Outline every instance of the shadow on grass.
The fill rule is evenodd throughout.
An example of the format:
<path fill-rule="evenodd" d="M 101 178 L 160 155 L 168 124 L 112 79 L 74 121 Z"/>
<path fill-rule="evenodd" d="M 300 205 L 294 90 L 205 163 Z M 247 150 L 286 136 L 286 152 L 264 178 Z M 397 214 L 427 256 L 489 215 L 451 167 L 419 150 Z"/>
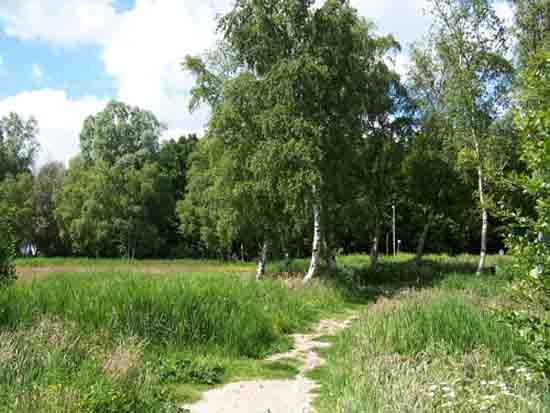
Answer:
<path fill-rule="evenodd" d="M 344 294 L 350 304 L 364 304 L 368 302 L 375 301 L 380 297 L 390 298 L 405 288 L 412 288 L 416 290 L 438 287 L 457 290 L 480 289 L 490 289 L 497 288 L 504 279 L 504 275 L 511 267 L 509 258 L 504 259 L 494 256 L 490 257 L 485 272 L 480 276 L 476 275 L 478 256 L 460 256 L 456 257 L 436 256 L 428 256 L 419 265 L 412 259 L 400 259 L 387 258 L 381 261 L 375 269 L 368 264 L 340 264 L 337 271 L 330 272 L 327 268 L 322 268 L 321 279 L 332 284 Z M 300 263 L 289 271 L 278 273 L 283 278 L 297 279 L 303 277 L 304 271 Z"/>

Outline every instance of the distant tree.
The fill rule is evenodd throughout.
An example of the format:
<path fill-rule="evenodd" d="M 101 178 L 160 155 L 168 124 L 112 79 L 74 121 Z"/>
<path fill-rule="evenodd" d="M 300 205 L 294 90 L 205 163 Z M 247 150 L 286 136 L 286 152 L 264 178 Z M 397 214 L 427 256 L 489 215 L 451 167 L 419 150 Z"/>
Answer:
<path fill-rule="evenodd" d="M 182 136 L 176 140 L 172 139 L 162 142 L 158 161 L 161 175 L 159 181 L 160 208 L 152 212 L 152 217 L 158 228 L 162 244 L 162 250 L 166 252 L 168 256 L 198 256 L 198 237 L 183 237 L 179 229 L 179 222 L 176 211 L 176 203 L 184 199 L 188 184 L 188 176 L 191 165 L 191 157 L 197 147 L 198 139 L 196 135 L 191 134 L 187 136 Z"/>
<path fill-rule="evenodd" d="M 491 131 L 491 125 L 501 116 L 509 94 L 513 72 L 512 66 L 505 57 L 506 49 L 505 31 L 489 0 L 431 0 L 431 7 L 435 20 L 433 40 L 437 56 L 446 74 L 445 86 L 443 94 L 444 105 L 449 129 L 450 142 L 458 154 L 458 166 L 464 171 L 473 170 L 477 172 L 479 204 L 482 221 L 480 256 L 478 273 L 482 272 L 486 262 L 489 219 L 489 210 L 492 204 L 492 200 L 487 190 L 487 180 L 491 173 L 491 157 L 498 152 L 498 143 Z"/>
<path fill-rule="evenodd" d="M 93 116 L 88 117 L 85 121 L 80 136 L 80 143 L 83 160 L 88 164 L 101 160 L 111 165 L 118 159 L 128 154 L 139 155 L 144 161 L 158 156 L 159 148 L 159 141 L 163 128 L 161 124 L 151 112 L 127 105 L 121 102 L 111 101 L 104 110 Z"/>
<path fill-rule="evenodd" d="M 27 120 L 15 113 L 12 113 L 0 119 L 0 180 L 9 175 L 16 175 L 22 173 L 30 173 L 37 154 L 39 150 L 39 144 L 36 137 L 38 133 L 38 125 L 36 120 L 32 117 Z"/>
<path fill-rule="evenodd" d="M 445 118 L 447 106 L 445 95 L 449 74 L 432 43 L 423 47 L 416 45 L 412 50 L 412 63 L 407 74 L 407 84 L 410 94 L 416 105 L 417 113 L 418 132 L 410 144 L 402 165 L 406 197 L 412 208 L 412 213 L 418 216 L 423 228 L 417 237 L 416 262 L 420 263 L 424 253 L 427 239 L 430 232 L 438 222 L 441 223 L 458 216 L 462 210 L 470 207 L 471 189 L 461 178 L 457 172 L 453 153 L 445 143 L 445 137 L 449 132 L 450 127 Z"/>
<path fill-rule="evenodd" d="M 116 256 L 118 252 L 116 241 L 116 232 L 114 226 L 114 218 L 121 209 L 116 204 L 117 194 L 110 184 L 109 175 L 109 169 L 105 162 L 99 161 L 88 168 L 82 158 L 77 155 L 70 163 L 64 182 L 63 191 L 59 196 L 55 212 L 56 219 L 60 226 L 60 234 L 63 241 L 70 244 L 73 252 L 79 255 L 98 256 Z"/>
<path fill-rule="evenodd" d="M 51 162 L 42 166 L 34 180 L 33 196 L 34 202 L 33 234 L 33 239 L 40 253 L 50 256 L 58 255 L 62 255 L 68 252 L 66 246 L 62 241 L 60 237 L 58 224 L 55 215 L 55 211 L 59 195 L 62 191 L 66 172 L 64 164 L 60 162 Z"/>
<path fill-rule="evenodd" d="M 164 174 L 170 177 L 173 181 L 175 196 L 178 200 L 184 198 L 185 190 L 188 181 L 187 176 L 190 166 L 190 157 L 195 150 L 198 142 L 198 138 L 194 133 L 187 136 L 181 136 L 176 140 L 172 139 L 162 142 L 159 155 L 159 165 Z"/>
<path fill-rule="evenodd" d="M 136 257 L 155 256 L 166 245 L 161 242 L 159 235 L 160 216 L 167 206 L 173 208 L 166 213 L 173 214 L 174 200 L 169 188 L 162 184 L 166 180 L 159 165 L 160 147 L 159 140 L 162 126 L 152 113 L 117 102 L 110 102 L 102 112 L 85 120 L 80 137 L 82 154 L 71 162 L 57 206 L 55 216 L 60 224 L 62 239 L 68 241 L 77 254 Z"/>
<path fill-rule="evenodd" d="M 33 176 L 29 173 L 22 173 L 15 176 L 9 175 L 0 182 L 0 215 L 12 232 L 13 240 L 16 246 L 20 246 L 21 244 L 31 242 L 33 238 Z"/>

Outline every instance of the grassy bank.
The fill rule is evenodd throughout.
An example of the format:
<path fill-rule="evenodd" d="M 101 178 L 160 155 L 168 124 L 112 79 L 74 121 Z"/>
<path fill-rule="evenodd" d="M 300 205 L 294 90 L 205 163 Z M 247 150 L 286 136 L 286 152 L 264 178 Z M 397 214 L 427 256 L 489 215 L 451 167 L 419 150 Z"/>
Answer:
<path fill-rule="evenodd" d="M 327 352 L 328 365 L 315 373 L 323 385 L 318 403 L 320 413 L 347 412 L 479 412 L 550 412 L 550 390 L 543 380 L 530 372 L 521 362 L 522 356 L 529 350 L 515 332 L 497 320 L 491 310 L 493 306 L 505 305 L 507 298 L 507 283 L 499 276 L 475 277 L 469 274 L 452 273 L 427 286 L 395 290 L 380 297 L 351 328 L 338 339 L 334 347 Z"/>
<path fill-rule="evenodd" d="M 58 274 L 28 282 L 18 283 L 0 292 L 0 412 L 129 412 L 144 411 L 153 412 L 176 411 L 177 404 L 195 397 L 201 389 L 241 377 L 287 377 L 295 373 L 297 365 L 291 360 L 270 364 L 256 361 L 266 354 L 289 348 L 288 333 L 308 328 L 315 320 L 343 310 L 350 305 L 346 293 L 335 284 L 328 281 L 318 282 L 308 289 L 275 280 L 258 283 L 238 275 L 197 273 L 156 275 L 133 273 L 78 272 Z"/>

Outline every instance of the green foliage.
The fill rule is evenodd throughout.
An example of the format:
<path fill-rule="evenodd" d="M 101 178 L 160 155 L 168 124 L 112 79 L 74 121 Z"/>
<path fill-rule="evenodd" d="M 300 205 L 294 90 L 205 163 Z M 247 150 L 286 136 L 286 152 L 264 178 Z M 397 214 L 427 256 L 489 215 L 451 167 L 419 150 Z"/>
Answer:
<path fill-rule="evenodd" d="M 178 207 L 183 231 L 187 234 L 199 234 L 208 248 L 229 249 L 236 240 L 255 246 L 267 239 L 286 250 L 290 239 L 303 237 L 303 228 L 310 224 L 313 205 L 323 203 L 325 228 L 329 232 L 338 226 L 336 216 L 347 200 L 353 199 L 350 182 L 360 182 L 364 175 L 349 173 L 362 167 L 364 136 L 377 125 L 383 125 L 387 142 L 391 140 L 392 123 L 388 114 L 397 112 L 393 93 L 400 94 L 398 78 L 384 63 L 385 55 L 398 47 L 392 38 L 372 36 L 370 25 L 346 2 L 330 1 L 316 9 L 311 2 L 242 0 L 221 19 L 219 27 L 225 38 L 221 53 L 236 71 L 212 70 L 201 59 L 187 58 L 185 67 L 197 76 L 193 102 L 207 101 L 214 109 L 207 136 L 191 174 L 188 198 Z"/>
<path fill-rule="evenodd" d="M 22 173 L 15 176 L 9 175 L 0 181 L 0 217 L 8 224 L 12 231 L 13 241 L 16 247 L 22 243 L 31 241 L 33 237 L 33 215 L 34 211 L 33 204 L 33 176 L 29 173 Z"/>
<path fill-rule="evenodd" d="M 220 362 L 213 361 L 206 357 L 190 359 L 189 358 L 165 359 L 161 360 L 159 369 L 160 371 L 159 375 L 162 381 L 167 383 L 180 382 L 188 382 L 198 384 L 205 384 L 209 385 L 220 384 L 224 380 L 225 368 Z"/>
<path fill-rule="evenodd" d="M 528 64 L 531 57 L 540 52 L 545 46 L 550 38 L 550 3 L 546 0 L 513 0 L 516 7 L 515 22 L 516 35 L 518 40 L 518 48 L 517 52 L 519 56 L 521 64 L 524 66 Z"/>
<path fill-rule="evenodd" d="M 138 155 L 141 161 L 150 159 L 158 153 L 159 147 L 159 140 L 163 127 L 152 113 L 135 107 L 131 107 L 121 102 L 111 101 L 104 110 L 94 116 L 90 116 L 85 121 L 80 136 L 82 156 L 86 164 L 101 160 L 110 165 L 126 155 Z"/>
<path fill-rule="evenodd" d="M 532 58 L 522 77 L 521 104 L 517 112 L 517 124 L 522 133 L 522 157 L 527 166 L 527 171 L 522 175 L 515 176 L 515 183 L 525 195 L 534 201 L 534 213 L 528 214 L 520 210 L 507 211 L 512 223 L 508 243 L 518 258 L 516 297 L 528 308 L 523 312 L 508 312 L 508 318 L 530 342 L 534 348 L 530 356 L 536 368 L 550 376 L 550 245 L 549 234 L 550 212 L 550 118 L 550 78 L 548 74 L 550 66 L 550 53 L 542 52 Z"/>
<path fill-rule="evenodd" d="M 59 197 L 63 190 L 64 180 L 66 172 L 63 163 L 57 162 L 52 162 L 44 165 L 38 173 L 34 181 L 33 196 L 34 209 L 33 214 L 33 240 L 41 254 L 49 256 L 62 255 L 67 249 L 60 237 L 59 225 L 55 216 L 55 211 Z"/>
<path fill-rule="evenodd" d="M 23 173 L 30 173 L 37 153 L 39 149 L 39 144 L 36 138 L 38 131 L 37 121 L 32 117 L 25 121 L 22 117 L 15 113 L 12 113 L 0 119 L 0 181 L 8 175 L 15 175 Z"/>
<path fill-rule="evenodd" d="M 80 255 L 97 256 L 124 256 L 130 258 L 160 255 L 161 250 L 168 250 L 170 230 L 174 231 L 175 186 L 184 185 L 185 171 L 179 171 L 180 164 L 188 154 L 173 152 L 171 160 L 166 154 L 167 149 L 159 153 L 159 139 L 161 126 L 151 113 L 116 102 L 111 102 L 104 111 L 86 121 L 81 136 L 82 155 L 72 160 L 56 205 L 55 216 L 61 228 L 60 232 L 63 240 L 71 245 L 74 252 Z M 171 142 L 169 148 L 173 149 L 178 144 Z M 166 175 L 163 170 L 174 175 Z M 161 232 L 166 237 L 160 237 Z"/>
<path fill-rule="evenodd" d="M 12 282 L 16 279 L 16 274 L 14 262 L 15 252 L 14 243 L 12 233 L 9 225 L 3 217 L 0 217 L 0 288 L 4 287 Z"/>

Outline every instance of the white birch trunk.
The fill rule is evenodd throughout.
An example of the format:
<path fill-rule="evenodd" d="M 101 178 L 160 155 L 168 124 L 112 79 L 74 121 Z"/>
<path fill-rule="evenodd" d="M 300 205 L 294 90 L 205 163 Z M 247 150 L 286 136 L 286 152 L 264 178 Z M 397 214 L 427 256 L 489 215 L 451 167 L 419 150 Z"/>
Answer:
<path fill-rule="evenodd" d="M 256 273 L 256 280 L 258 281 L 262 280 L 265 275 L 266 268 L 267 262 L 267 257 L 268 253 L 269 243 L 267 240 L 264 240 L 260 253 L 260 255 L 258 261 Z"/>
<path fill-rule="evenodd" d="M 433 214 L 431 212 L 428 216 L 427 221 L 424 226 L 424 228 L 418 243 L 416 254 L 415 261 L 419 265 L 421 261 L 424 254 L 424 251 L 425 245 L 429 231 L 430 227 L 431 227 L 433 218 Z"/>
<path fill-rule="evenodd" d="M 320 265 L 320 261 L 322 241 L 321 220 L 321 213 L 319 204 L 315 204 L 313 207 L 314 223 L 314 229 L 312 249 L 312 254 L 309 269 L 306 275 L 303 280 L 304 283 L 308 283 L 312 278 L 318 274 Z"/>
<path fill-rule="evenodd" d="M 484 186 L 484 179 L 483 172 L 481 166 L 478 169 L 478 176 L 479 194 L 482 216 L 481 240 L 480 251 L 480 259 L 479 264 L 477 270 L 477 275 L 480 275 L 483 271 L 485 267 L 486 258 L 487 254 L 487 240 L 489 220 L 488 211 L 484 203 L 485 199 Z"/>
<path fill-rule="evenodd" d="M 287 252 L 286 251 L 283 263 L 285 270 L 285 271 L 289 273 L 291 269 L 291 263 L 290 254 Z"/>
<path fill-rule="evenodd" d="M 378 265 L 379 255 L 379 245 L 380 231 L 380 227 L 377 223 L 375 230 L 375 234 L 371 250 L 371 269 L 376 269 Z"/>

